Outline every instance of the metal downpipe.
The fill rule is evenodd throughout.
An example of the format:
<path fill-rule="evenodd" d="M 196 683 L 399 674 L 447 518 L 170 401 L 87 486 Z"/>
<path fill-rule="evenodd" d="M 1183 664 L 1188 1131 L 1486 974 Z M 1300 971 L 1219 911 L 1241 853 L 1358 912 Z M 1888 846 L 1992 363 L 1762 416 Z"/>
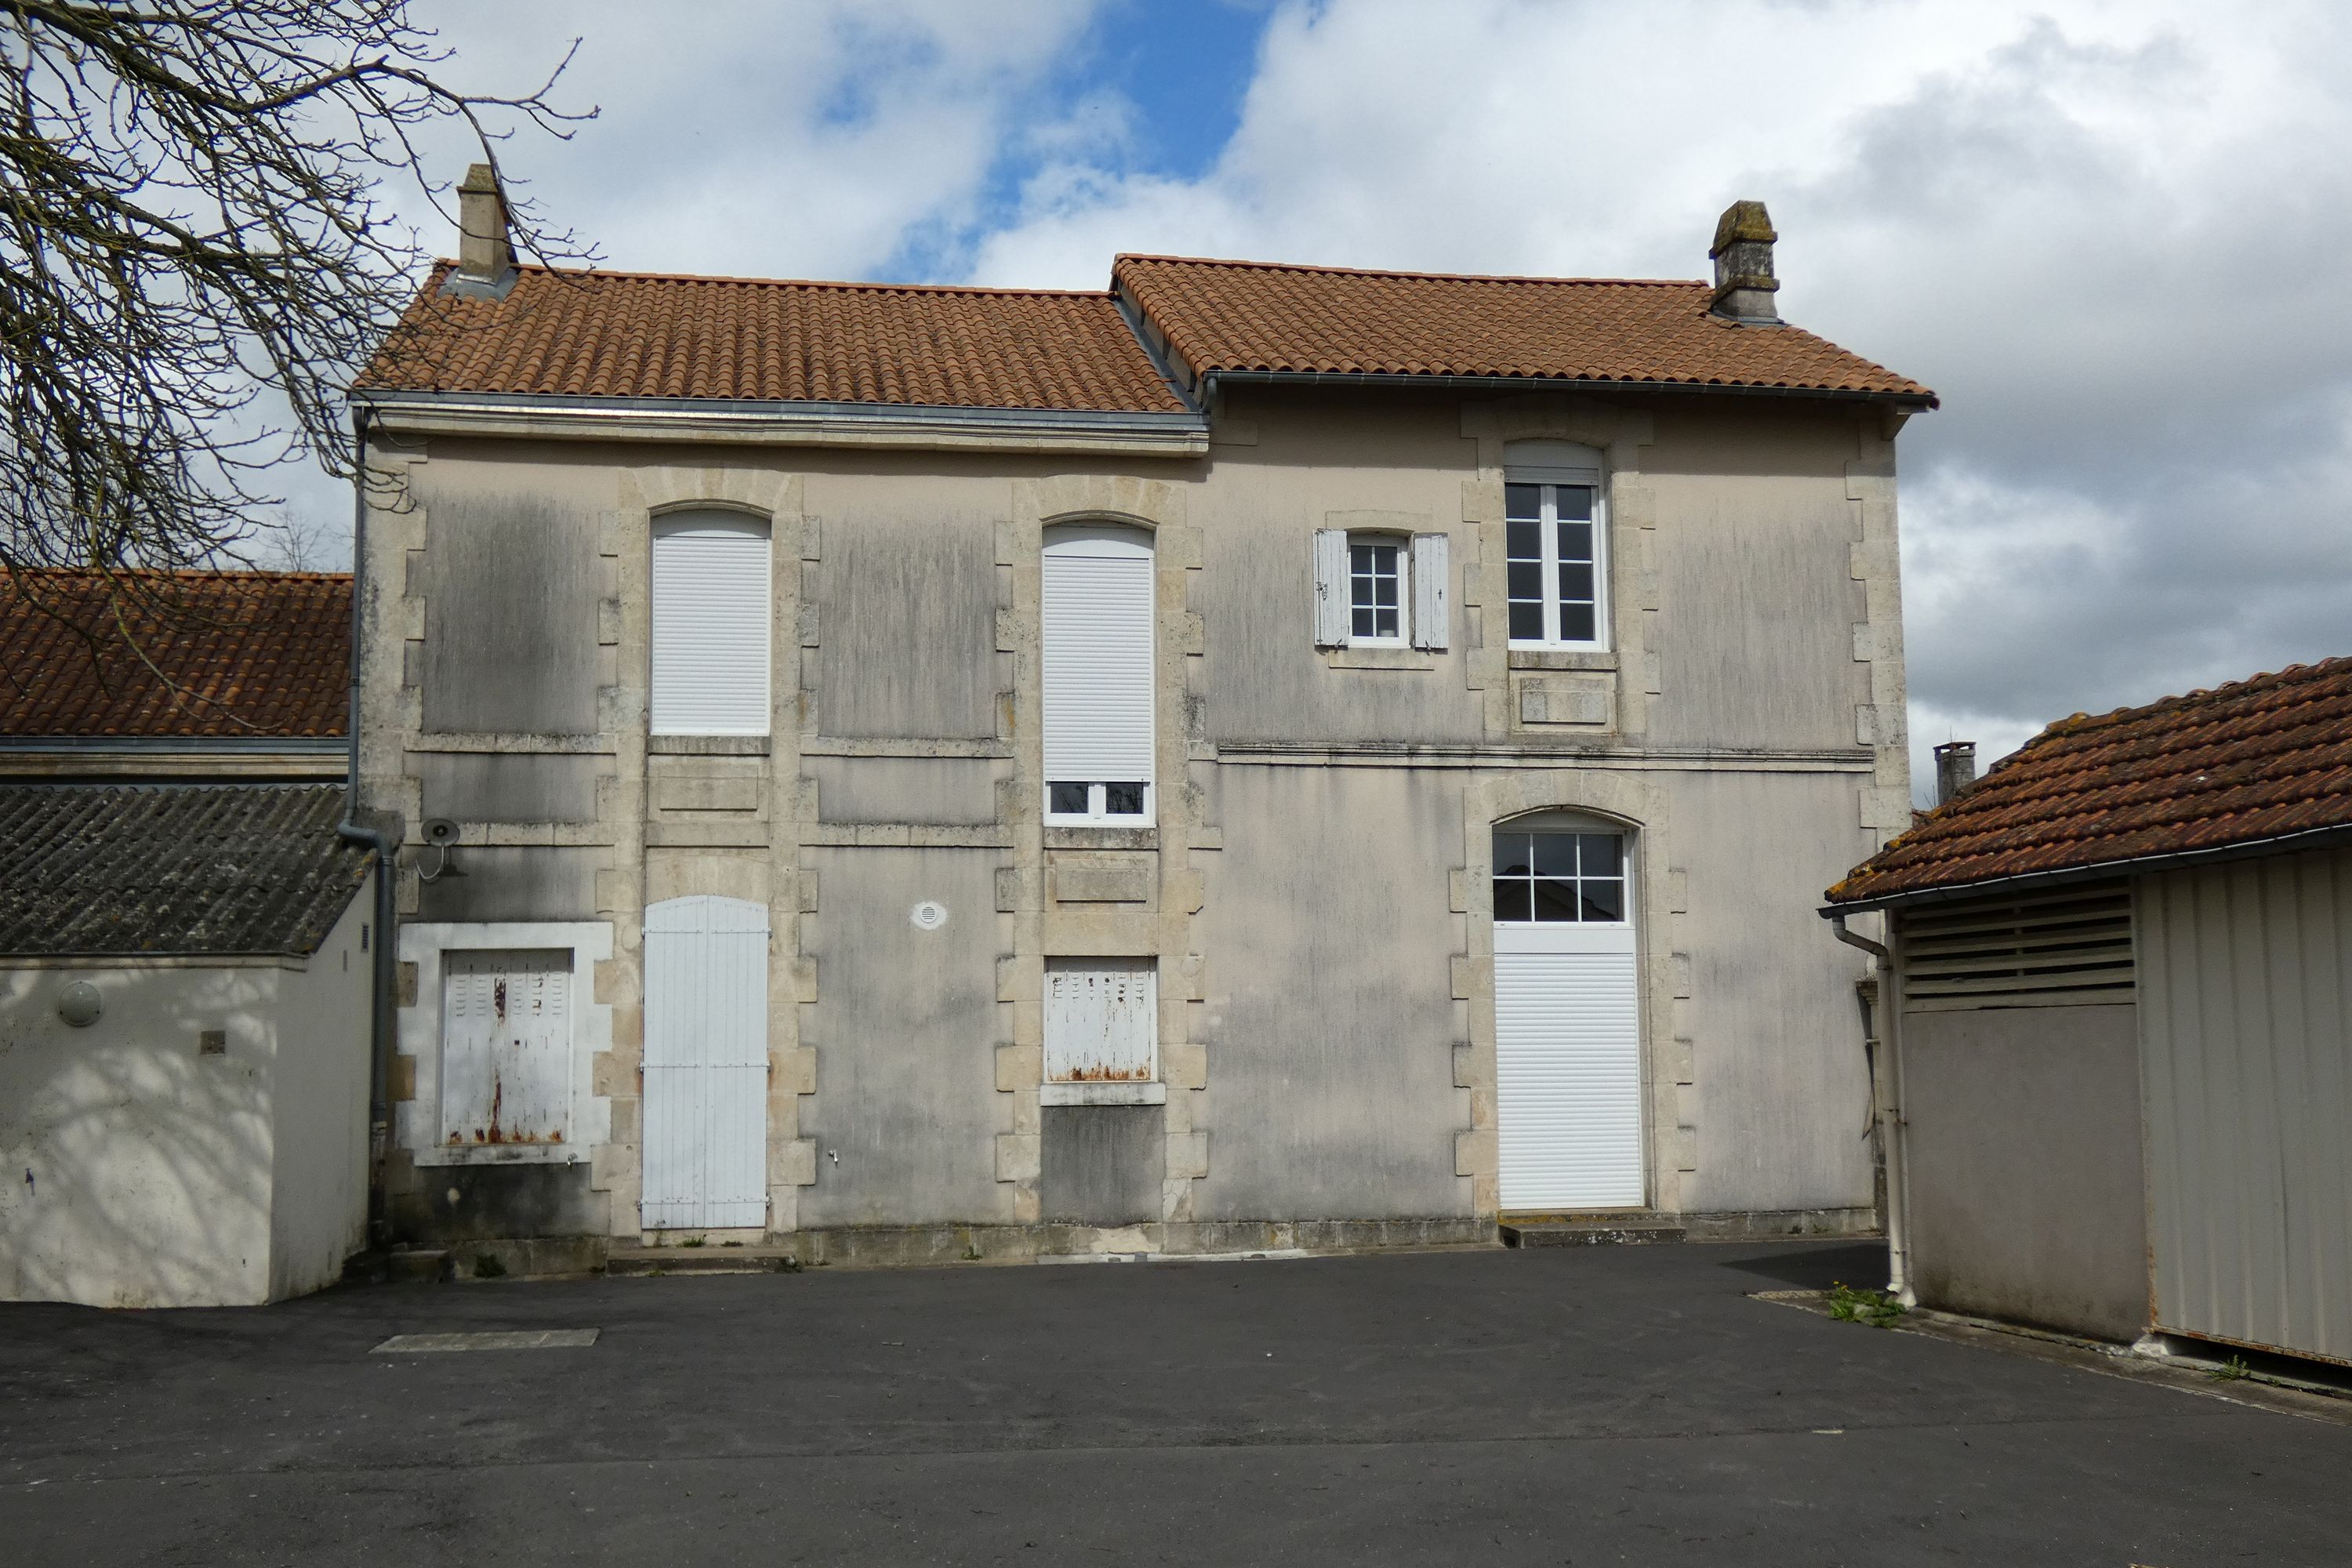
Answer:
<path fill-rule="evenodd" d="M 348 673 L 348 743 L 345 811 L 336 831 L 342 839 L 368 846 L 374 857 L 374 959 L 370 1024 L 371 1056 L 367 1241 L 371 1248 L 383 1249 L 389 1242 L 384 1173 L 390 1133 L 389 1079 L 393 1040 L 393 1005 L 396 984 L 396 838 L 359 821 L 362 660 L 366 576 L 365 409 L 352 414 L 354 508 L 352 544 L 352 616 Z"/>

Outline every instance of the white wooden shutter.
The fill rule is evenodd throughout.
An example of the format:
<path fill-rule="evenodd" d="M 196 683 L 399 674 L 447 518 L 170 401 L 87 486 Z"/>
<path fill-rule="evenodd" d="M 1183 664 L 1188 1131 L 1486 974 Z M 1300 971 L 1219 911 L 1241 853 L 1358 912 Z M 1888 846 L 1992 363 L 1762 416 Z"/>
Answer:
<path fill-rule="evenodd" d="M 1414 647 L 1442 652 L 1449 647 L 1451 602 L 1447 534 L 1423 533 L 1412 536 L 1411 568 L 1412 599 L 1412 638 Z"/>
<path fill-rule="evenodd" d="M 1546 1212 L 1640 1205 L 1643 1198 L 1636 956 L 1629 929 L 1612 951 L 1507 951 L 1514 932 L 1498 930 L 1495 968 L 1500 1205 L 1507 1210 Z"/>
<path fill-rule="evenodd" d="M 1151 1081 L 1155 1075 L 1156 968 L 1150 959 L 1048 959 L 1045 1024 L 1045 1073 L 1048 1082 Z"/>
<path fill-rule="evenodd" d="M 1046 782 L 1151 782 L 1154 776 L 1153 562 L 1150 542 L 1135 531 L 1091 527 L 1056 529 L 1048 533 L 1043 563 L 1043 645 L 1044 756 Z"/>
<path fill-rule="evenodd" d="M 647 1228 L 751 1227 L 766 1224 L 767 966 L 769 931 L 765 905 L 719 896 L 694 895 L 648 905 L 645 921 L 644 1133 L 641 1224 Z"/>
<path fill-rule="evenodd" d="M 771 543 L 768 525 L 739 515 L 704 510 L 656 519 L 652 548 L 651 732 L 657 734 L 766 735 L 771 729 Z"/>
<path fill-rule="evenodd" d="M 440 1142 L 458 1145 L 562 1142 L 568 1133 L 571 1089 L 571 952 L 567 950 L 450 950 L 444 952 L 445 1017 L 439 1076 Z"/>
<path fill-rule="evenodd" d="M 1315 604 L 1315 641 L 1318 647 L 1340 647 L 1348 642 L 1350 620 L 1348 535 L 1344 530 L 1316 530 L 1313 540 L 1313 561 Z"/>

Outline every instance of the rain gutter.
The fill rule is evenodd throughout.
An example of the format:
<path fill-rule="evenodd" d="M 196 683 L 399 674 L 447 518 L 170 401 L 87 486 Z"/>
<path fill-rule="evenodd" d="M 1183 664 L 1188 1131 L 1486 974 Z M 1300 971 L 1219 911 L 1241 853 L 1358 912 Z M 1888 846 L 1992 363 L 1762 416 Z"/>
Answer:
<path fill-rule="evenodd" d="M 652 440 L 1159 456 L 1195 456 L 1208 450 L 1208 422 L 1198 413 L 1007 408 L 706 398 L 598 397 L 362 389 L 352 395 L 383 428 L 412 433 L 552 439 Z"/>

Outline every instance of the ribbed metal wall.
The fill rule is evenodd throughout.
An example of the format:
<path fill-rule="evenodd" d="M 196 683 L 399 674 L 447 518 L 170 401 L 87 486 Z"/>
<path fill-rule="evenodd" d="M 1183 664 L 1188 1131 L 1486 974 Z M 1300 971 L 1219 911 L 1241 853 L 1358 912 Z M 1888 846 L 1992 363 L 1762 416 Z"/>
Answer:
<path fill-rule="evenodd" d="M 2156 1323 L 2164 1330 L 2352 1362 L 2352 852 L 2310 853 L 2147 877 L 2139 885 L 2139 972 Z"/>

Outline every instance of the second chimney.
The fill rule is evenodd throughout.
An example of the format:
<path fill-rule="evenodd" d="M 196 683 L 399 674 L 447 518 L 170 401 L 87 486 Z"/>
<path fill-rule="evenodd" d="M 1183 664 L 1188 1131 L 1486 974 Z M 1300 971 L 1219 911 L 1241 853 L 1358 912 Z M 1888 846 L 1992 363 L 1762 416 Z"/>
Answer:
<path fill-rule="evenodd" d="M 1974 742 L 1956 741 L 1935 746 L 1934 751 L 1937 783 L 1936 804 L 1940 806 L 1966 790 L 1976 779 L 1976 747 Z"/>
<path fill-rule="evenodd" d="M 1744 199 L 1734 203 L 1719 217 L 1709 256 L 1715 265 L 1715 288 L 1710 308 L 1714 314 L 1749 324 L 1780 324 L 1774 298 L 1779 286 L 1774 271 L 1774 245 L 1778 239 L 1763 202 Z"/>
<path fill-rule="evenodd" d="M 460 239 L 458 264 L 445 286 L 447 292 L 469 296 L 502 298 L 510 288 L 515 277 L 507 209 L 501 189 L 491 163 L 473 163 L 458 187 Z"/>

